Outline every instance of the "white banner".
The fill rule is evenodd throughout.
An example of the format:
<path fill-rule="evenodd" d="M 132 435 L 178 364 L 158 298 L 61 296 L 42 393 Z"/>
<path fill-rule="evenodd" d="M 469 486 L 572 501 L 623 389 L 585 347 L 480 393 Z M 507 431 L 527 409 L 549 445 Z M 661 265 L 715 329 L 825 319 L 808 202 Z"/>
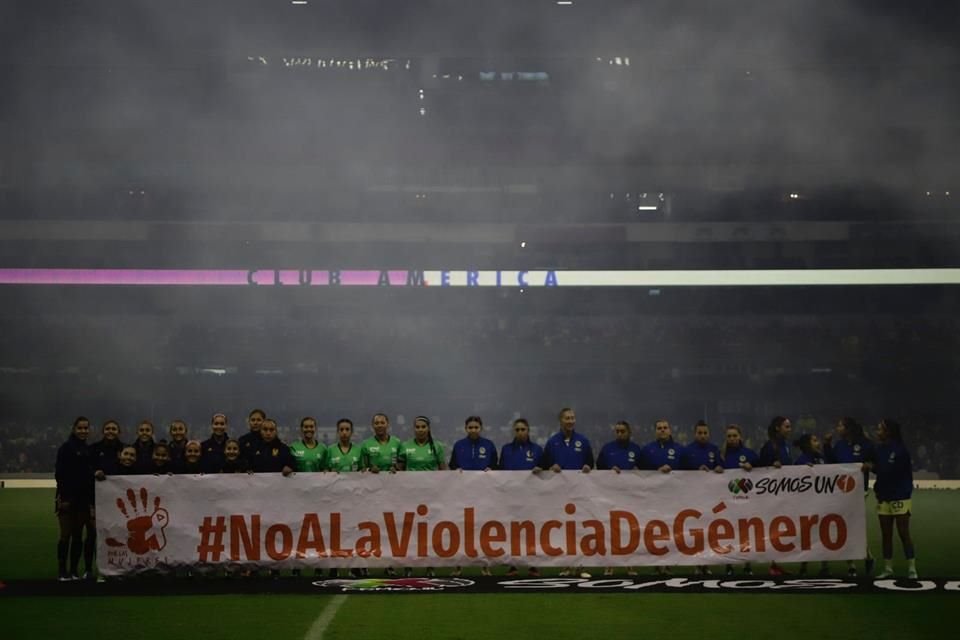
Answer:
<path fill-rule="evenodd" d="M 775 560 L 779 562 L 860 559 L 866 556 L 864 488 L 858 465 L 827 465 L 742 472 L 589 472 L 486 472 L 326 473 L 178 476 L 117 476 L 96 484 L 99 569 L 108 576 L 161 567 L 212 565 L 284 568 L 456 566 L 482 565 L 561 566 L 705 565 Z"/>

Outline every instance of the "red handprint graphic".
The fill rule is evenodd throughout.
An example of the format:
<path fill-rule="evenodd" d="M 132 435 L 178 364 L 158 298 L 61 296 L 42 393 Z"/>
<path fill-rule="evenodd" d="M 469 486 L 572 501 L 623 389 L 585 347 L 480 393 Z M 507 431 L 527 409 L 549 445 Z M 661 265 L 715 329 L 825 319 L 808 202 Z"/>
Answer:
<path fill-rule="evenodd" d="M 116 502 L 117 506 L 120 511 L 127 519 L 128 538 L 125 542 L 108 537 L 105 542 L 109 546 L 117 547 L 126 546 L 129 550 L 138 555 L 143 555 L 151 551 L 158 551 L 164 548 L 166 544 L 164 529 L 168 523 L 169 515 L 166 509 L 160 506 L 160 496 L 155 497 L 153 501 L 153 511 L 149 514 L 148 503 L 148 493 L 145 487 L 139 489 L 139 504 L 137 493 L 132 489 L 128 489 L 126 493 L 129 510 L 126 503 L 119 497 Z"/>

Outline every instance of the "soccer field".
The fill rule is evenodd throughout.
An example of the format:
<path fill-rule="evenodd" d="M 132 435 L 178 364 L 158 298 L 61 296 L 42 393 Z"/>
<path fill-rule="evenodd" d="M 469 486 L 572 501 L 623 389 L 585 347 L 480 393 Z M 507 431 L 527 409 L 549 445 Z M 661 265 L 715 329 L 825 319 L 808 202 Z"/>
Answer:
<path fill-rule="evenodd" d="M 678 638 L 694 637 L 805 638 L 937 638 L 951 635 L 948 606 L 960 600 L 960 592 L 876 594 L 837 593 L 801 595 L 745 593 L 710 594 L 625 592 L 613 593 L 552 592 L 493 594 L 278 595 L 178 595 L 178 582 L 156 581 L 156 596 L 91 597 L 51 596 L 22 597 L 0 594 L 0 637 L 6 639 L 51 637 L 149 639 L 198 637 L 209 638 L 361 638 L 384 635 L 394 638 L 512 638 L 517 637 L 584 638 L 655 634 Z M 56 530 L 51 490 L 1 490 L 0 495 L 0 581 L 54 579 Z M 960 577 L 956 540 L 960 539 L 960 491 L 921 491 L 916 493 L 913 528 L 921 576 Z M 875 518 L 870 520 L 869 542 L 874 554 L 880 553 Z M 845 572 L 844 563 L 834 563 L 835 576 Z M 683 569 L 674 575 L 690 575 Z"/>

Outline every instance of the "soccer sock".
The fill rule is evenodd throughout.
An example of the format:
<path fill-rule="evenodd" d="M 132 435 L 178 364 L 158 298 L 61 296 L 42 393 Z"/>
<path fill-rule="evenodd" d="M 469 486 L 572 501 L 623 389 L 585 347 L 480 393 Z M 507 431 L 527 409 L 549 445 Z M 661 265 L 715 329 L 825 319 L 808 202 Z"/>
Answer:
<path fill-rule="evenodd" d="M 892 560 L 886 560 L 885 558 L 884 564 L 886 573 L 887 572 L 893 572 L 893 565 Z"/>
<path fill-rule="evenodd" d="M 85 570 L 92 573 L 94 569 L 93 565 L 94 559 L 96 540 L 96 531 L 88 528 L 86 540 L 84 541 L 83 554 Z"/>
<path fill-rule="evenodd" d="M 915 558 L 910 558 L 908 561 L 908 569 L 915 572 L 916 570 L 916 563 Z"/>
<path fill-rule="evenodd" d="M 57 546 L 57 555 L 59 574 L 65 574 L 69 543 L 69 539 L 65 541 L 63 540 L 58 541 Z"/>
<path fill-rule="evenodd" d="M 911 560 L 915 557 L 914 548 L 912 544 L 908 545 L 905 545 L 904 548 L 905 557 L 909 560 Z"/>
<path fill-rule="evenodd" d="M 79 534 L 71 536 L 70 549 L 70 570 L 71 574 L 77 574 L 82 550 L 82 541 Z"/>

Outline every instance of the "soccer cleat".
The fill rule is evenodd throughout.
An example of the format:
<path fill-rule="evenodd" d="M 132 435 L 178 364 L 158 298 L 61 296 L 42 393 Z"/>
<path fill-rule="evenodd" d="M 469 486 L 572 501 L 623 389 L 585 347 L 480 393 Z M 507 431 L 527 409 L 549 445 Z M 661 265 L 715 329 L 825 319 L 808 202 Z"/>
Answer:
<path fill-rule="evenodd" d="M 755 574 L 750 566 L 748 566 L 744 569 L 743 574 L 747 576 L 752 576 Z"/>
<path fill-rule="evenodd" d="M 531 577 L 539 577 L 542 575 L 541 574 L 538 568 L 534 567 L 530 567 L 528 571 L 528 576 Z"/>
<path fill-rule="evenodd" d="M 437 577 L 436 576 L 436 574 L 433 568 L 428 568 L 426 572 L 426 577 L 431 578 Z"/>
<path fill-rule="evenodd" d="M 592 578 L 592 574 L 588 572 L 584 571 L 579 572 L 579 577 L 584 579 L 588 579 Z"/>
<path fill-rule="evenodd" d="M 907 578 L 913 580 L 918 580 L 918 573 L 916 569 L 910 569 L 908 572 Z"/>
<path fill-rule="evenodd" d="M 70 575 L 70 580 L 73 581 L 80 581 L 81 579 L 80 575 L 77 575 L 79 574 L 75 572 Z"/>
<path fill-rule="evenodd" d="M 568 577 L 571 575 L 571 571 L 566 569 L 562 570 L 558 573 L 558 576 L 563 577 Z"/>
<path fill-rule="evenodd" d="M 482 567 L 481 570 L 481 574 L 482 576 L 486 576 L 488 577 L 492 575 L 491 570 L 487 567 Z"/>
<path fill-rule="evenodd" d="M 69 574 L 65 573 L 60 573 L 58 579 L 59 582 L 70 582 L 71 578 Z"/>
<path fill-rule="evenodd" d="M 329 578 L 334 578 L 332 579 L 338 578 L 338 569 L 332 567 L 329 571 Z"/>
<path fill-rule="evenodd" d="M 396 570 L 391 567 L 389 567 L 385 569 L 385 575 L 392 578 L 397 576 Z"/>
<path fill-rule="evenodd" d="M 614 575 L 614 571 L 613 569 L 608 567 L 604 569 L 603 575 L 606 577 L 612 576 Z"/>
<path fill-rule="evenodd" d="M 505 574 L 508 577 L 514 577 L 518 575 L 519 573 L 516 567 L 514 566 L 510 566 Z"/>
<path fill-rule="evenodd" d="M 774 564 L 770 566 L 768 572 L 770 576 L 777 577 L 787 575 L 787 573 L 779 566 Z"/>
<path fill-rule="evenodd" d="M 413 576 L 413 572 L 412 568 L 407 567 L 409 568 L 405 568 L 403 572 L 403 576 L 406 578 L 412 577 Z"/>
<path fill-rule="evenodd" d="M 855 567 L 850 567 L 847 572 L 847 576 L 850 578 L 856 578 L 857 576 L 857 571 Z"/>
<path fill-rule="evenodd" d="M 628 567 L 626 572 L 628 576 L 635 576 L 639 575 L 639 572 L 633 567 Z"/>
<path fill-rule="evenodd" d="M 893 570 L 885 569 L 879 573 L 875 577 L 874 575 L 875 579 L 886 579 L 894 577 Z"/>
<path fill-rule="evenodd" d="M 731 566 L 727 566 L 725 569 L 725 576 L 730 577 L 734 576 L 735 575 L 734 568 Z"/>
<path fill-rule="evenodd" d="M 450 576 L 453 577 L 460 577 L 462 573 L 462 571 L 460 567 L 456 567 L 451 571 Z"/>

